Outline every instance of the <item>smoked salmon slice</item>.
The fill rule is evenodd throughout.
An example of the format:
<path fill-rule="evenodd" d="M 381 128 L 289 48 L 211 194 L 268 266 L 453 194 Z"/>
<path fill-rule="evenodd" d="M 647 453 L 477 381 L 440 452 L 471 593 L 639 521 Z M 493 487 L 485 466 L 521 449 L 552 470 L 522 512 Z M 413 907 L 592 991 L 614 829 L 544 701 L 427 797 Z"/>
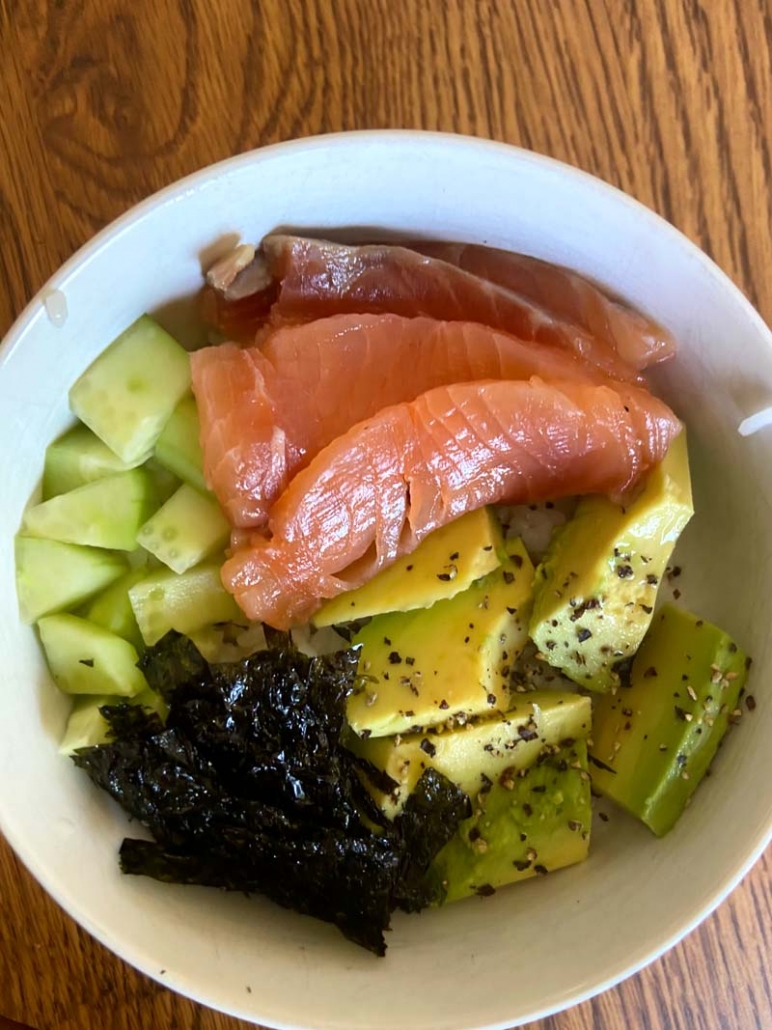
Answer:
<path fill-rule="evenodd" d="M 307 620 L 324 600 L 363 583 L 402 554 L 411 552 L 428 533 L 471 510 L 490 503 L 527 503 L 574 494 L 603 493 L 619 498 L 662 458 L 681 426 L 666 404 L 635 386 L 613 387 L 580 381 L 548 384 L 535 377 L 527 381 L 483 381 L 449 385 L 427 391 L 413 401 L 386 408 L 331 442 L 290 484 L 271 510 L 268 534 L 251 533 L 222 567 L 223 582 L 249 617 L 283 630 Z"/>
<path fill-rule="evenodd" d="M 253 298 L 253 307 L 264 311 L 269 289 L 276 298 L 270 315 L 273 323 L 308 321 L 338 313 L 395 313 L 409 317 L 422 315 L 444 320 L 475 321 L 529 340 L 569 349 L 615 378 L 634 380 L 640 370 L 675 353 L 672 338 L 652 322 L 609 297 L 576 273 L 527 257 L 485 247 L 460 244 L 430 243 L 405 246 L 378 244 L 352 246 L 311 238 L 274 234 L 265 238 L 254 264 L 232 285 L 233 294 L 242 298 L 229 303 L 227 293 L 218 303 L 209 297 L 210 311 L 217 306 L 220 329 L 238 340 L 252 339 L 259 321 L 247 320 L 239 331 L 240 310 L 247 302 L 239 288 L 240 278 L 270 284 L 259 303 Z"/>
<path fill-rule="evenodd" d="M 521 295 L 558 318 L 574 324 L 611 346 L 623 360 L 638 371 L 674 357 L 677 348 L 673 336 L 659 324 L 626 305 L 611 298 L 590 281 L 569 269 L 525 255 L 488 247 L 468 244 L 433 242 L 409 245 L 424 255 L 449 263 L 469 273 L 505 289 Z"/>
<path fill-rule="evenodd" d="M 608 381 L 599 371 L 563 349 L 523 341 L 476 323 L 448 322 L 388 315 L 340 315 L 274 331 L 260 346 L 246 349 L 230 344 L 207 348 L 191 354 L 193 386 L 198 406 L 206 478 L 235 528 L 257 527 L 264 523 L 270 508 L 296 472 L 308 464 L 321 449 L 352 426 L 388 406 L 415 399 L 419 394 L 439 386 L 484 379 L 528 379 L 535 375 L 547 380 Z"/>

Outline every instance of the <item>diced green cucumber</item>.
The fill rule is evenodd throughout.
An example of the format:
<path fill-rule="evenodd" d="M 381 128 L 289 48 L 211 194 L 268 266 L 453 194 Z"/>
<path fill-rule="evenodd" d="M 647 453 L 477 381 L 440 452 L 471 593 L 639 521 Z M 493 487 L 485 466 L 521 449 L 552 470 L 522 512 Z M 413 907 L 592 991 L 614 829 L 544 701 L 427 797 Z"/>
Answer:
<path fill-rule="evenodd" d="M 190 364 L 188 354 L 172 337 L 147 315 L 143 315 L 117 338 L 76 381 L 69 393 L 71 410 L 125 462 L 144 461 L 151 453 L 161 432 L 179 401 L 190 388 Z"/>
<path fill-rule="evenodd" d="M 85 618 L 125 639 L 139 650 L 144 649 L 144 642 L 135 618 L 129 597 L 129 589 L 144 579 L 149 573 L 149 569 L 140 567 L 127 573 L 94 598 L 83 613 Z"/>
<path fill-rule="evenodd" d="M 200 440 L 200 423 L 195 399 L 191 396 L 185 396 L 175 409 L 157 441 L 155 449 L 155 457 L 158 462 L 188 484 L 202 491 L 207 489 L 203 474 L 203 461 Z"/>
<path fill-rule="evenodd" d="M 180 575 L 170 570 L 158 570 L 130 589 L 129 596 L 144 641 L 150 647 L 172 629 L 187 635 L 213 623 L 243 620 L 244 616 L 233 597 L 222 586 L 219 563 L 207 563 L 195 567 Z"/>
<path fill-rule="evenodd" d="M 79 546 L 50 540 L 19 535 L 15 541 L 16 584 L 21 618 L 28 623 L 34 622 L 39 618 L 80 604 L 112 583 L 127 571 L 128 565 L 123 555 L 96 548 Z"/>
<path fill-rule="evenodd" d="M 222 551 L 230 535 L 230 525 L 222 513 L 218 503 L 212 495 L 205 495 L 184 483 L 163 506 L 139 530 L 137 540 L 143 547 L 178 574 L 183 573 L 214 553 Z"/>
<path fill-rule="evenodd" d="M 137 667 L 138 656 L 135 647 L 117 635 L 85 619 L 69 614 L 56 614 L 39 619 L 38 625 L 45 654 L 53 678 L 59 688 L 68 693 L 134 696 L 149 689 L 144 675 Z"/>
<path fill-rule="evenodd" d="M 153 484 L 157 497 L 159 506 L 165 503 L 175 492 L 181 484 L 179 478 L 152 458 L 144 463 L 143 467 L 149 475 Z"/>
<path fill-rule="evenodd" d="M 104 695 L 76 697 L 59 749 L 60 753 L 70 755 L 82 748 L 100 745 L 108 741 L 109 726 L 100 711 L 101 707 L 127 701 L 132 704 L 138 705 L 156 712 L 164 722 L 169 709 L 161 697 L 153 691 L 149 689 L 130 699 Z"/>
<path fill-rule="evenodd" d="M 157 506 L 156 494 L 151 479 L 145 470 L 139 468 L 95 480 L 65 494 L 61 494 L 30 509 L 24 514 L 23 529 L 27 534 L 68 543 L 130 551 L 137 547 L 137 532 Z"/>
<path fill-rule="evenodd" d="M 71 491 L 91 481 L 135 467 L 139 462 L 127 463 L 123 461 L 85 425 L 78 424 L 47 447 L 45 459 L 42 489 L 43 500 Z"/>

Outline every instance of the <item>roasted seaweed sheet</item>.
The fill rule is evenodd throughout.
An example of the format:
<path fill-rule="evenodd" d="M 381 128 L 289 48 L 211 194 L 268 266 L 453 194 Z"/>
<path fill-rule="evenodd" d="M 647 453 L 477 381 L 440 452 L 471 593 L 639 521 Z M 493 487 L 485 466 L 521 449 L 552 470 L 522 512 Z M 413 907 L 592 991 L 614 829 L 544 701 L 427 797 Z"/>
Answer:
<path fill-rule="evenodd" d="M 347 937 L 380 956 L 385 953 L 384 932 L 396 907 L 413 912 L 436 900 L 424 872 L 470 810 L 467 797 L 441 775 L 427 769 L 399 819 L 386 823 L 361 781 L 353 755 L 340 743 L 345 723 L 345 699 L 355 684 L 358 655 L 352 650 L 312 659 L 298 652 L 285 635 L 273 634 L 268 648 L 239 663 L 209 666 L 188 639 L 172 633 L 146 652 L 141 663 L 149 682 L 170 704 L 165 726 L 154 713 L 125 703 L 101 709 L 111 728 L 111 742 L 79 751 L 73 759 L 132 816 L 150 828 L 155 842 L 125 839 L 119 856 L 123 870 L 169 882 L 203 884 L 231 890 L 262 893 L 285 906 L 336 924 Z"/>

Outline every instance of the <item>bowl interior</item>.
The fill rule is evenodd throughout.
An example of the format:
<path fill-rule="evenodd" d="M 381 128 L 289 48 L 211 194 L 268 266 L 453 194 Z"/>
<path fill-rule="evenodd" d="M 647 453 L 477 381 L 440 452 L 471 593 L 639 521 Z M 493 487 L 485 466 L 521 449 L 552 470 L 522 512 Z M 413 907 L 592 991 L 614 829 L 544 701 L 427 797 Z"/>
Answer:
<path fill-rule="evenodd" d="M 772 552 L 770 429 L 745 440 L 735 430 L 741 420 L 772 399 L 772 337 L 744 298 L 700 252 L 653 214 L 596 180 L 549 160 L 492 143 L 418 133 L 370 133 L 303 141 L 237 158 L 162 192 L 107 230 L 63 268 L 45 290 L 61 289 L 69 310 L 63 326 L 53 325 L 42 304 L 46 290 L 31 304 L 0 352 L 0 459 L 5 483 L 0 511 L 0 649 L 5 665 L 0 704 L 0 826 L 25 862 L 62 905 L 103 942 L 146 973 L 212 1006 L 269 1025 L 380 1030 L 509 1026 L 576 1001 L 631 972 L 686 932 L 733 886 L 767 841 L 772 817 L 772 710 L 761 685 L 772 673 L 768 633 Z M 120 876 L 115 852 L 128 827 L 123 815 L 56 751 L 67 707 L 48 679 L 34 634 L 19 622 L 15 596 L 12 540 L 27 499 L 37 486 L 45 445 L 69 424 L 67 387 L 112 338 L 143 311 L 157 311 L 162 322 L 193 344 L 189 302 L 201 283 L 201 265 L 236 236 L 252 241 L 278 226 L 355 227 L 465 240 L 518 250 L 574 267 L 607 285 L 673 329 L 682 344 L 678 360 L 657 375 L 658 387 L 688 425 L 697 513 L 679 545 L 680 588 L 689 607 L 726 628 L 755 659 L 750 686 L 759 706 L 729 737 L 710 778 L 676 829 L 662 842 L 609 807 L 610 822 L 596 824 L 590 860 L 581 866 L 420 916 L 395 918 L 387 958 L 381 962 L 344 941 L 335 930 L 254 899 Z"/>

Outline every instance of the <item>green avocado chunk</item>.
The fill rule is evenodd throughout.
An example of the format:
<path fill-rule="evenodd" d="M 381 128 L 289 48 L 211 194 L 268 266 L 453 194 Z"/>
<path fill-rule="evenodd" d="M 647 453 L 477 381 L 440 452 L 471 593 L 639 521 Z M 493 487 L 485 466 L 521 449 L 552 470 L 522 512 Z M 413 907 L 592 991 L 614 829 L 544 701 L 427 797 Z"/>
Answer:
<path fill-rule="evenodd" d="M 726 633 L 695 615 L 666 605 L 657 615 L 632 665 L 630 687 L 621 687 L 616 694 L 599 698 L 594 711 L 592 734 L 593 787 L 643 821 L 659 837 L 671 830 L 712 762 L 747 678 L 747 658 Z"/>
<path fill-rule="evenodd" d="M 557 532 L 541 565 L 537 568 L 530 635 L 545 659 L 584 688 L 603 693 L 620 684 L 616 665 L 636 652 L 652 619 L 658 587 L 677 539 L 693 513 L 686 438 L 683 430 L 673 443 L 663 463 L 652 471 L 641 494 L 625 508 L 602 496 L 583 498 L 573 518 Z"/>
<path fill-rule="evenodd" d="M 361 739 L 352 734 L 346 744 L 354 753 L 391 778 L 396 785 L 388 792 L 374 788 L 373 792 L 376 800 L 390 819 L 397 815 L 425 769 L 430 767 L 439 771 L 469 795 L 474 796 L 487 783 L 497 780 L 507 770 L 514 774 L 531 766 L 546 746 L 554 747 L 569 739 L 587 738 L 592 717 L 590 698 L 577 694 L 554 691 L 536 691 L 518 696 L 511 708 L 504 714 L 463 724 L 457 729 L 429 730 L 425 733 Z"/>
<path fill-rule="evenodd" d="M 591 826 L 590 778 L 587 772 L 587 748 L 585 740 L 578 740 L 560 749 L 546 749 L 524 775 L 504 776 L 473 798 L 474 814 L 460 825 L 459 830 L 434 859 L 429 874 L 441 884 L 447 902 L 474 894 L 485 896 L 505 885 L 583 861 L 588 855 Z"/>
<path fill-rule="evenodd" d="M 317 627 L 329 626 L 388 612 L 405 611 L 428 607 L 440 600 L 450 598 L 467 589 L 476 580 L 494 570 L 499 564 L 503 540 L 501 527 L 492 509 L 483 508 L 468 513 L 429 534 L 411 554 L 403 556 L 359 588 L 346 592 L 327 602 L 312 618 Z"/>
<path fill-rule="evenodd" d="M 506 711 L 510 703 L 510 673 L 513 662 L 526 644 L 534 568 L 520 540 L 507 541 L 508 552 L 499 568 L 473 583 L 467 590 L 427 608 L 376 616 L 353 638 L 352 645 L 361 647 L 359 671 L 365 685 L 348 699 L 347 720 L 358 735 L 386 736 L 440 723 L 452 716 L 470 716 Z"/>

